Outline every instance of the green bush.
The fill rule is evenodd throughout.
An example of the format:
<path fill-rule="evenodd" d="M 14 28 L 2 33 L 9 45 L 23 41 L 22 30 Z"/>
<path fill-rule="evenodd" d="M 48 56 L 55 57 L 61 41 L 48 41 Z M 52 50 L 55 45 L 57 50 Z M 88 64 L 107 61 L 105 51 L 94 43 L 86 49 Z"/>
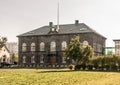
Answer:
<path fill-rule="evenodd" d="M 101 70 L 112 71 L 110 70 L 115 71 L 116 71 L 120 69 L 120 56 L 110 55 L 106 55 L 108 56 L 99 56 L 90 58 L 89 61 L 88 66 L 90 64 L 91 66 L 92 64 L 96 71 L 97 70 Z"/>
<path fill-rule="evenodd" d="M 71 70 L 75 69 L 74 68 L 74 64 L 73 66 L 72 64 L 67 67 Z"/>

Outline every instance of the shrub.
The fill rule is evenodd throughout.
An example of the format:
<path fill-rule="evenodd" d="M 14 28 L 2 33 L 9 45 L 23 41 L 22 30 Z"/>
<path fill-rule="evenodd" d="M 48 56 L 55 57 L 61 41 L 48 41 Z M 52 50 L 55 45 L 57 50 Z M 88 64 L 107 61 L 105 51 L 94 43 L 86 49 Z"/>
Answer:
<path fill-rule="evenodd" d="M 76 64 L 74 70 L 79 70 L 83 67 L 82 66 L 78 64 L 77 66 Z"/>
<path fill-rule="evenodd" d="M 71 64 L 71 66 L 70 64 L 68 68 L 71 70 L 73 70 L 74 66 L 74 65 Z"/>
<path fill-rule="evenodd" d="M 87 65 L 88 70 L 93 70 L 93 66 L 94 65 L 91 64 Z"/>

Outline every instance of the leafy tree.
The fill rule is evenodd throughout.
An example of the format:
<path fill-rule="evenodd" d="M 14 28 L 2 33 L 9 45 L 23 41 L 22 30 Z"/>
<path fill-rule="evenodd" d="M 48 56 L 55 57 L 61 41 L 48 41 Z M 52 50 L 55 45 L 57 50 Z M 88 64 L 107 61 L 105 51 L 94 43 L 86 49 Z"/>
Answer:
<path fill-rule="evenodd" d="M 88 63 L 89 62 L 89 58 L 92 57 L 93 53 L 93 48 L 92 50 L 91 46 L 87 45 L 86 47 L 83 47 L 82 58 L 82 63 Z"/>
<path fill-rule="evenodd" d="M 17 64 L 18 60 L 18 54 L 13 53 L 12 59 L 14 64 Z"/>
<path fill-rule="evenodd" d="M 2 47 L 6 45 L 7 39 L 6 37 L 2 37 L 0 40 L 0 51 Z"/>
<path fill-rule="evenodd" d="M 92 49 L 89 45 L 85 45 L 85 47 L 80 41 L 80 37 L 78 36 L 74 36 L 71 40 L 69 44 L 65 50 L 65 56 L 70 59 L 73 59 L 76 63 L 77 64 L 82 63 L 80 64 L 85 64 L 89 59 L 89 57 L 91 57 L 93 53 Z"/>

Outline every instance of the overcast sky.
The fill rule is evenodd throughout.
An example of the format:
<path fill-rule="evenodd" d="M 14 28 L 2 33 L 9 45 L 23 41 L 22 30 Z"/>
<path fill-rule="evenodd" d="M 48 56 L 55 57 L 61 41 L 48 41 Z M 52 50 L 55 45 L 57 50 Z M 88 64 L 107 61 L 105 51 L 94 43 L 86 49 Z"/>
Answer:
<path fill-rule="evenodd" d="M 84 23 L 90 27 L 95 30 L 99 33 L 107 38 L 106 42 L 106 46 L 114 46 L 113 38 L 114 39 L 120 39 L 120 0 L 59 0 L 60 6 L 60 17 L 59 23 L 62 24 L 70 24 L 74 23 L 75 20 L 79 20 L 79 22 Z M 11 42 L 18 41 L 17 35 L 24 33 L 43 26 L 49 24 L 49 22 L 53 22 L 55 25 L 57 22 L 57 6 L 58 0 L 0 0 L 0 36 L 5 36 L 8 38 L 8 42 Z"/>

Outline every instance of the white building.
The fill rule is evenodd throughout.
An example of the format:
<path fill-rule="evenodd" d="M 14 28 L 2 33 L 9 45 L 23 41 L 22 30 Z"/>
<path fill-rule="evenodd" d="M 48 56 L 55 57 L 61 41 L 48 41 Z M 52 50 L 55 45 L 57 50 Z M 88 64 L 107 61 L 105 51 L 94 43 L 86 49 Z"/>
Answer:
<path fill-rule="evenodd" d="M 8 50 L 6 46 L 3 46 L 0 50 L 0 63 L 4 63 L 3 62 L 11 64 L 12 59 L 11 59 L 9 50 Z"/>

